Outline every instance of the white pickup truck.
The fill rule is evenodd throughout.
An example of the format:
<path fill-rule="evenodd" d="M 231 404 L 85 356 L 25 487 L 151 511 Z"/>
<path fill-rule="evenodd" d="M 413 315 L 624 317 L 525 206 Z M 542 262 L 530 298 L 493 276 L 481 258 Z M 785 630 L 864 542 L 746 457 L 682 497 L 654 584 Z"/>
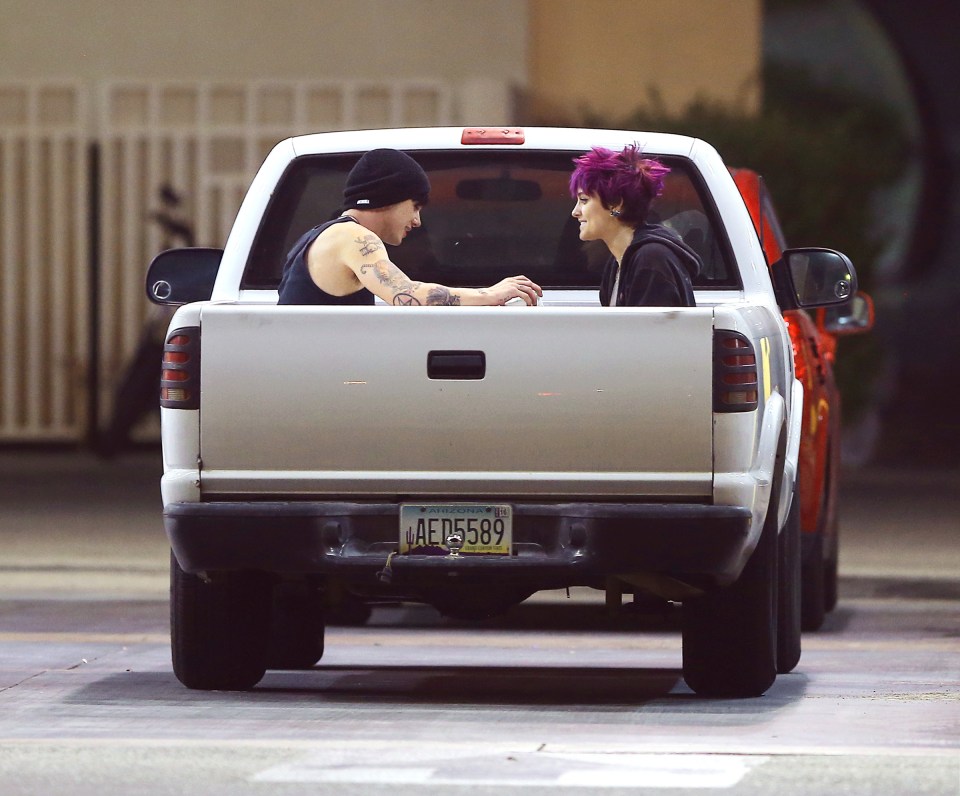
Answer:
<path fill-rule="evenodd" d="M 530 128 L 435 128 L 326 133 L 287 139 L 272 149 L 248 191 L 224 249 L 179 249 L 158 254 L 147 275 L 147 294 L 158 303 L 180 305 L 166 334 L 161 383 L 164 522 L 171 545 L 172 654 L 175 674 L 188 688 L 251 689 L 270 668 L 311 668 L 324 653 L 324 610 L 341 596 L 427 602 L 448 615 L 481 618 L 505 610 L 541 590 L 594 586 L 618 601 L 622 592 L 648 593 L 682 603 L 683 676 L 702 695 L 758 696 L 799 661 L 799 536 L 794 507 L 802 400 L 781 309 L 843 303 L 856 291 L 856 276 L 847 257 L 827 249 L 792 249 L 771 270 L 738 189 L 717 152 L 703 140 L 645 132 Z M 427 170 L 433 189 L 422 223 L 390 256 L 411 278 L 457 286 L 483 286 L 520 272 L 545 287 L 538 307 L 277 307 L 277 286 L 287 250 L 304 231 L 338 214 L 344 176 L 364 151 L 386 146 L 407 151 Z M 695 285 L 696 308 L 606 308 L 597 299 L 603 244 L 580 242 L 568 187 L 573 158 L 596 145 L 617 149 L 634 142 L 672 168 L 651 219 L 676 230 L 702 256 L 704 268 Z"/>

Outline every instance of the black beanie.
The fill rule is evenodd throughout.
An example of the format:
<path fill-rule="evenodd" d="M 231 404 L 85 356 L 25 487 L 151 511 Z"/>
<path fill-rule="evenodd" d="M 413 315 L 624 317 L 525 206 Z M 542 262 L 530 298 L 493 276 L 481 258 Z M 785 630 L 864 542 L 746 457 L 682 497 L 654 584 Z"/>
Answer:
<path fill-rule="evenodd" d="M 343 192 L 345 208 L 368 209 L 380 208 L 410 199 L 425 205 L 430 189 L 428 177 L 418 163 L 405 153 L 391 149 L 375 149 L 364 154 L 348 174 Z"/>

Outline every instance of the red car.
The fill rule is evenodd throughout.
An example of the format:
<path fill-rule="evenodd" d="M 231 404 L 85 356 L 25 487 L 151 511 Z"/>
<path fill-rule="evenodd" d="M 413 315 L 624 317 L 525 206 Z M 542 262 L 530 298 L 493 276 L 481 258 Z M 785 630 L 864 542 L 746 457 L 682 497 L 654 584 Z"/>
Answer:
<path fill-rule="evenodd" d="M 799 457 L 799 489 L 802 536 L 802 625 L 804 630 L 817 630 L 837 602 L 837 575 L 839 542 L 837 516 L 837 484 L 840 460 L 840 398 L 833 371 L 838 335 L 864 333 L 873 326 L 873 303 L 868 295 L 860 293 L 840 310 L 817 310 L 813 315 L 803 310 L 787 310 L 783 312 L 793 344 L 796 376 L 804 385 L 804 418 Z M 761 176 L 747 168 L 730 170 L 749 210 L 769 264 L 776 263 L 787 246 L 772 201 Z"/>

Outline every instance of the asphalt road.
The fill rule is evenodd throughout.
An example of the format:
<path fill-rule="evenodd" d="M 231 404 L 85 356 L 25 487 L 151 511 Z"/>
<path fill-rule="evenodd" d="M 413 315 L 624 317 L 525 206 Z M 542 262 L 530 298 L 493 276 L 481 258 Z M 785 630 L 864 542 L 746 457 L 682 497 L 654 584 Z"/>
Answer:
<path fill-rule="evenodd" d="M 444 620 L 425 607 L 380 607 L 366 627 L 330 627 L 322 665 L 307 672 L 272 672 L 250 693 L 191 692 L 179 685 L 170 669 L 166 591 L 167 550 L 160 523 L 156 455 L 148 452 L 105 463 L 87 456 L 2 453 L 0 461 L 0 782 L 1 794 L 395 794 L 698 793 L 704 791 L 750 794 L 960 794 L 960 474 L 865 471 L 845 474 L 840 604 L 820 633 L 805 635 L 801 664 L 758 700 L 704 700 L 693 695 L 680 678 L 680 641 L 676 611 L 605 613 L 601 594 L 544 594 L 500 619 L 474 625 Z"/>

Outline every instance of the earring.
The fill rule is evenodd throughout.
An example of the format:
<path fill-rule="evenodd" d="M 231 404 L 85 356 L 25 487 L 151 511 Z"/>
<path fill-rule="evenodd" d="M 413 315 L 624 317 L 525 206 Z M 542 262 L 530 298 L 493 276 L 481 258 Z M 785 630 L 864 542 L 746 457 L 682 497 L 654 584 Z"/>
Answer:
<path fill-rule="evenodd" d="M 621 210 L 611 209 L 610 211 L 610 215 L 615 218 L 619 218 L 621 215 Z"/>

